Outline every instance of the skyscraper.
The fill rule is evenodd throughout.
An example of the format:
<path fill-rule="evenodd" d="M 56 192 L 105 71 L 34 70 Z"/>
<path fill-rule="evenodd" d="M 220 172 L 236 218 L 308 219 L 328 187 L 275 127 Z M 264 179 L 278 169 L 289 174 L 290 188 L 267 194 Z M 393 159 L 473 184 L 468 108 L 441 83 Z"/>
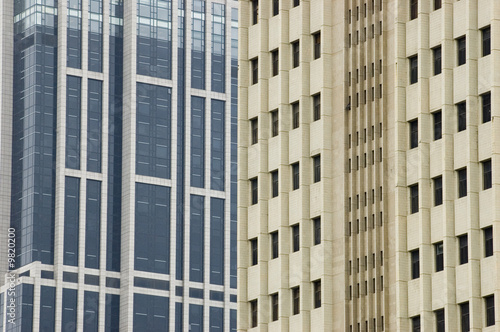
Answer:
<path fill-rule="evenodd" d="M 238 326 L 243 331 L 497 331 L 500 327 L 500 251 L 500 111 L 499 68 L 500 2 L 487 0 L 272 0 L 240 0 L 239 148 L 238 263 Z"/>
<path fill-rule="evenodd" d="M 9 293 L 10 279 L 2 280 L 0 300 L 0 331 L 234 331 L 236 326 L 236 146 L 237 84 L 237 1 L 169 0 L 14 0 L 1 3 L 1 114 L 0 161 L 1 275 L 8 272 L 8 237 L 15 239 L 15 259 L 8 275 L 13 274 L 17 284 Z M 11 323 L 11 301 L 15 301 L 15 325 Z"/>

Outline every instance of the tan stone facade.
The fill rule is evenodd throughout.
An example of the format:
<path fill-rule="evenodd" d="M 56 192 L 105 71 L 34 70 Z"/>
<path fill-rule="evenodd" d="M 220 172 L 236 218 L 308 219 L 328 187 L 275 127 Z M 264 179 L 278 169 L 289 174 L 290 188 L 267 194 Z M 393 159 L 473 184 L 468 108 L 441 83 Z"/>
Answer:
<path fill-rule="evenodd" d="M 442 331 L 463 331 L 469 323 L 470 331 L 500 331 L 500 143 L 500 2 L 495 0 L 332 0 L 240 1 L 239 25 L 238 266 L 238 331 Z"/>

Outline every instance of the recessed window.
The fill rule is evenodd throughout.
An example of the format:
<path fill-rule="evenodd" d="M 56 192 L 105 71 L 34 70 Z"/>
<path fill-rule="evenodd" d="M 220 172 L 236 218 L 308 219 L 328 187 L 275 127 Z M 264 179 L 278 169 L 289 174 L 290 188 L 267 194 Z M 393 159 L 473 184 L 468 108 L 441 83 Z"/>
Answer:
<path fill-rule="evenodd" d="M 279 72 L 279 50 L 277 49 L 271 52 L 272 62 L 272 76 L 277 76 Z"/>
<path fill-rule="evenodd" d="M 298 128 L 300 124 L 300 120 L 299 115 L 300 115 L 299 110 L 299 102 L 294 102 L 296 103 L 291 104 L 292 110 L 292 129 L 294 129 Z"/>
<path fill-rule="evenodd" d="M 485 257 L 488 257 L 493 256 L 493 227 L 491 226 L 483 229 L 484 239 L 484 245 Z"/>
<path fill-rule="evenodd" d="M 278 232 L 276 231 L 272 233 L 271 234 L 271 258 L 273 259 L 278 258 L 279 254 L 279 243 Z"/>
<path fill-rule="evenodd" d="M 434 75 L 442 74 L 441 73 L 442 69 L 441 60 L 441 46 L 438 46 L 432 50 L 433 52 L 433 59 L 434 71 Z"/>
<path fill-rule="evenodd" d="M 271 295 L 271 299 L 272 317 L 272 321 L 277 321 L 279 316 L 279 300 L 278 293 L 276 293 Z"/>
<path fill-rule="evenodd" d="M 484 298 L 485 303 L 486 319 L 486 327 L 495 325 L 495 312 L 494 295 L 491 295 Z"/>
<path fill-rule="evenodd" d="M 321 94 L 318 93 L 318 94 L 313 95 L 313 121 L 316 121 L 320 119 L 321 117 Z"/>
<path fill-rule="evenodd" d="M 491 159 L 482 162 L 483 178 L 483 188 L 484 190 L 492 188 L 492 164 Z"/>
<path fill-rule="evenodd" d="M 436 325 L 436 332 L 445 332 L 445 318 L 444 309 L 440 309 L 435 311 Z"/>
<path fill-rule="evenodd" d="M 313 241 L 314 245 L 317 245 L 321 243 L 321 217 L 318 217 L 313 219 Z"/>
<path fill-rule="evenodd" d="M 300 58 L 300 52 L 299 41 L 296 41 L 292 43 L 292 64 L 293 68 L 295 68 L 299 66 Z"/>
<path fill-rule="evenodd" d="M 320 181 L 321 179 L 321 156 L 319 155 L 313 157 L 313 182 L 315 183 Z"/>
<path fill-rule="evenodd" d="M 279 181 L 278 170 L 274 170 L 276 171 L 271 172 L 272 190 L 272 196 L 273 198 L 278 196 L 279 194 Z"/>
<path fill-rule="evenodd" d="M 481 94 L 482 108 L 482 122 L 485 123 L 491 121 L 491 93 L 489 92 L 482 95 Z"/>
<path fill-rule="evenodd" d="M 258 263 L 258 245 L 257 238 L 255 238 L 250 240 L 251 248 L 251 265 L 257 265 Z"/>
<path fill-rule="evenodd" d="M 442 114 L 441 110 L 440 110 L 433 113 L 432 112 L 433 122 L 434 135 L 434 140 L 438 140 L 442 138 Z"/>
<path fill-rule="evenodd" d="M 319 59 L 321 56 L 321 34 L 322 33 L 318 32 L 314 34 L 313 35 L 313 41 L 314 45 L 313 50 L 313 58 L 315 59 Z"/>
<path fill-rule="evenodd" d="M 410 252 L 411 256 L 411 279 L 414 279 L 419 278 L 420 273 L 419 264 L 419 251 L 418 249 Z"/>
<path fill-rule="evenodd" d="M 321 307 L 321 280 L 315 280 L 317 281 L 313 281 L 314 303 L 314 308 L 318 308 Z"/>
<path fill-rule="evenodd" d="M 434 0 L 434 10 L 437 10 L 441 8 L 442 6 L 442 0 Z"/>
<path fill-rule="evenodd" d="M 292 288 L 292 311 L 293 315 L 299 314 L 300 310 L 300 291 L 299 287 L 296 287 Z"/>
<path fill-rule="evenodd" d="M 466 130 L 466 101 L 457 104 L 458 129 L 458 132 L 465 130 Z"/>
<path fill-rule="evenodd" d="M 257 0 L 252 0 L 252 24 L 257 24 L 258 22 L 258 17 L 259 5 L 259 1 Z"/>
<path fill-rule="evenodd" d="M 258 119 L 256 118 L 250 120 L 251 130 L 251 144 L 257 144 L 258 142 Z"/>
<path fill-rule="evenodd" d="M 279 14 L 279 0 L 273 0 L 273 16 L 275 16 Z"/>
<path fill-rule="evenodd" d="M 272 137 L 274 137 L 278 135 L 279 131 L 279 114 L 277 109 L 273 111 L 271 111 L 271 125 Z"/>
<path fill-rule="evenodd" d="M 457 61 L 457 65 L 460 66 L 466 63 L 466 37 L 464 36 L 462 37 L 457 39 Z"/>
<path fill-rule="evenodd" d="M 489 55 L 491 52 L 491 29 L 488 25 L 488 27 L 484 28 L 481 30 L 482 38 L 482 55 L 485 56 Z"/>
<path fill-rule="evenodd" d="M 258 321 L 258 313 L 257 300 L 252 300 L 254 301 L 250 301 L 251 320 L 251 327 L 257 327 Z"/>
<path fill-rule="evenodd" d="M 412 322 L 412 332 L 420 332 L 420 316 L 416 316 L 411 318 Z"/>
<path fill-rule="evenodd" d="M 409 0 L 410 2 L 410 20 L 416 19 L 418 16 L 418 0 Z"/>
<path fill-rule="evenodd" d="M 295 163 L 291 165 L 292 167 L 292 189 L 295 190 L 299 188 L 300 184 L 300 174 L 299 163 Z"/>
<path fill-rule="evenodd" d="M 459 198 L 467 196 L 467 169 L 465 168 L 457 171 L 458 183 L 458 196 Z"/>
<path fill-rule="evenodd" d="M 251 60 L 252 78 L 252 84 L 254 84 L 258 83 L 258 58 L 255 58 Z"/>
<path fill-rule="evenodd" d="M 469 332 L 470 330 L 469 311 L 469 302 L 467 302 L 459 304 L 460 310 L 461 332 Z"/>
<path fill-rule="evenodd" d="M 254 179 L 250 179 L 251 189 L 251 204 L 253 205 L 258 203 L 258 182 L 257 178 L 252 178 Z"/>
<path fill-rule="evenodd" d="M 434 195 L 434 206 L 438 206 L 442 204 L 443 202 L 442 180 L 442 176 L 440 176 L 433 179 Z"/>
<path fill-rule="evenodd" d="M 434 244 L 435 256 L 435 270 L 436 272 L 443 271 L 444 267 L 444 263 L 443 246 L 443 242 L 439 242 L 439 243 Z"/>
<path fill-rule="evenodd" d="M 468 263 L 468 236 L 467 234 L 463 234 L 465 235 L 458 236 L 459 248 L 459 265 Z"/>
<path fill-rule="evenodd" d="M 293 0 L 293 7 L 296 7 L 300 5 L 300 0 Z"/>
<path fill-rule="evenodd" d="M 412 149 L 418 147 L 418 120 L 416 119 L 409 122 L 410 138 L 410 149 Z"/>
<path fill-rule="evenodd" d="M 416 55 L 409 58 L 410 76 L 410 84 L 413 84 L 418 82 L 418 56 Z"/>
<path fill-rule="evenodd" d="M 300 247 L 300 229 L 298 224 L 292 226 L 292 252 L 296 252 L 299 251 Z"/>
<path fill-rule="evenodd" d="M 416 184 L 409 187 L 410 191 L 410 210 L 411 214 L 419 212 L 419 195 L 418 184 Z"/>

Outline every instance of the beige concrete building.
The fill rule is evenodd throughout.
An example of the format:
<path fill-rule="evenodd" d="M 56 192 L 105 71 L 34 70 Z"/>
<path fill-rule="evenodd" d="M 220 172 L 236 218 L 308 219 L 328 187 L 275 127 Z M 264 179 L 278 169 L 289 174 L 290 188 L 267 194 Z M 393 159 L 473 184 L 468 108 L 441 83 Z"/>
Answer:
<path fill-rule="evenodd" d="M 500 117 L 500 0 L 242 0 L 240 4 L 239 33 L 238 270 L 238 331 L 500 331 Z"/>

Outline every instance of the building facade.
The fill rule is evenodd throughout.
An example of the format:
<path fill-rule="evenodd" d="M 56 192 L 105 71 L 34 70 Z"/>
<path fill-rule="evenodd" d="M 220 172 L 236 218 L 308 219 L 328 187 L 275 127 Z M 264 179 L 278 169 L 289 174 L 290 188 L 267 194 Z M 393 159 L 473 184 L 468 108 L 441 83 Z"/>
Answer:
<path fill-rule="evenodd" d="M 489 0 L 309 0 L 287 0 L 265 1 L 240 1 L 239 78 L 238 222 L 238 331 L 500 331 L 500 153 L 500 79 L 497 73 L 500 59 L 500 2 Z"/>
<path fill-rule="evenodd" d="M 237 22 L 238 12 L 236 0 L 168 0 L 14 0 L 1 3 L 1 59 L 0 216 L 0 235 L 2 240 L 0 271 L 2 275 L 0 302 L 0 331 L 236 331 L 236 212 Z"/>

